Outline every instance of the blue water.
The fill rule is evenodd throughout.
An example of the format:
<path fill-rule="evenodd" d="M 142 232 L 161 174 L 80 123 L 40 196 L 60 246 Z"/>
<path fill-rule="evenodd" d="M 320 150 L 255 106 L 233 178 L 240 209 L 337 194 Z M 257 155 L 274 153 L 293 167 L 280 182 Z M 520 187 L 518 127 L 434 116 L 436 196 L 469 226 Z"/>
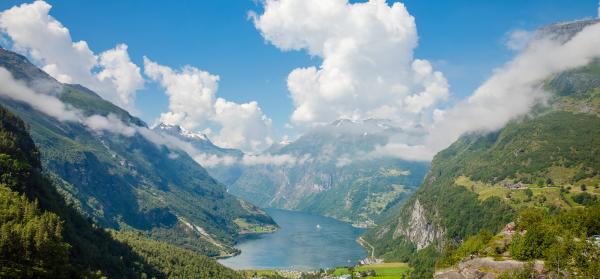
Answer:
<path fill-rule="evenodd" d="M 355 240 L 364 230 L 355 228 L 348 224 L 331 218 L 303 213 L 284 210 L 268 209 L 267 211 L 278 224 L 280 228 L 276 233 L 261 235 L 256 238 L 243 241 L 236 247 L 242 251 L 240 255 L 218 261 L 224 265 L 234 269 L 291 269 L 304 271 L 354 264 L 359 260 L 366 257 L 367 253 Z"/>

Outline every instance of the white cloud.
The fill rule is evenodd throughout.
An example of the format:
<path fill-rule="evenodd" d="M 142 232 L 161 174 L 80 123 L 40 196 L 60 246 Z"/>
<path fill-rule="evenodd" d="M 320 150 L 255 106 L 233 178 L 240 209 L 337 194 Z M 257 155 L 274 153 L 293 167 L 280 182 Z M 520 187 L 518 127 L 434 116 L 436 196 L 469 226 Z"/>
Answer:
<path fill-rule="evenodd" d="M 144 56 L 144 73 L 153 80 L 159 82 L 165 90 L 169 98 L 169 112 L 161 114 L 160 121 L 166 124 L 173 125 L 179 125 L 186 129 L 192 130 L 198 128 L 206 123 L 214 113 L 213 108 L 215 100 L 215 96 L 218 86 L 219 77 L 190 66 L 186 66 L 177 72 L 166 66 L 162 66 Z"/>
<path fill-rule="evenodd" d="M 60 121 L 76 122 L 81 124 L 92 130 L 99 132 L 106 131 L 127 136 L 133 136 L 136 129 L 124 123 L 113 115 L 104 116 L 98 115 L 85 116 L 84 113 L 77 109 L 65 104 L 53 95 L 38 93 L 30 88 L 22 82 L 14 79 L 11 73 L 3 67 L 0 67 L 0 84 L 3 84 L 0 88 L 0 96 L 28 104 L 34 109 Z"/>
<path fill-rule="evenodd" d="M 135 128 L 124 123 L 116 116 L 112 114 L 110 114 L 106 117 L 98 115 L 94 115 L 87 117 L 83 118 L 83 124 L 93 130 L 103 130 L 110 131 L 114 133 L 121 134 L 129 137 L 133 136 L 136 132 Z"/>
<path fill-rule="evenodd" d="M 0 66 L 0 82 L 3 86 L 0 86 L 0 96 L 7 97 L 16 101 L 27 103 L 35 109 L 60 121 L 77 121 L 81 116 L 76 112 L 67 108 L 67 106 L 54 96 L 48 95 L 38 94 L 31 89 L 22 82 L 15 80 L 10 72 L 4 68 Z"/>
<path fill-rule="evenodd" d="M 113 49 L 101 53 L 100 56 L 98 65 L 102 70 L 95 76 L 102 82 L 108 82 L 115 88 L 110 88 L 109 90 L 116 89 L 116 96 L 120 99 L 116 103 L 129 107 L 133 106 L 136 91 L 142 88 L 144 82 L 140 72 L 140 68 L 135 64 L 131 62 L 127 49 L 127 45 L 123 44 L 119 44 Z"/>
<path fill-rule="evenodd" d="M 382 157 L 396 157 L 401 158 L 405 160 L 412 161 L 430 161 L 435 155 L 439 150 L 433 149 L 428 146 L 420 145 L 410 145 L 400 142 L 392 141 L 388 143 L 388 144 L 376 147 L 375 150 L 366 156 L 367 158 L 374 159 Z"/>
<path fill-rule="evenodd" d="M 213 154 L 205 154 L 199 153 L 193 157 L 194 160 L 204 167 L 228 166 L 238 163 L 238 158 L 231 156 L 220 156 Z"/>
<path fill-rule="evenodd" d="M 302 158 L 298 158 L 292 155 L 288 154 L 277 155 L 267 154 L 262 154 L 260 155 L 245 155 L 242 159 L 241 163 L 248 166 L 257 165 L 273 165 L 278 166 L 287 165 L 289 166 L 297 164 L 301 164 L 310 159 L 308 155 L 303 156 Z"/>
<path fill-rule="evenodd" d="M 13 49 L 27 55 L 44 70 L 59 81 L 66 83 L 79 83 L 95 91 L 108 100 L 129 110 L 134 110 L 135 93 L 145 85 L 139 67 L 132 63 L 125 44 L 118 44 L 112 49 L 96 54 L 89 47 L 86 41 L 74 42 L 68 29 L 49 14 L 52 6 L 42 0 L 13 7 L 0 13 L 0 29 L 11 40 Z M 188 130 L 215 124 L 221 128 L 215 133 L 210 133 L 215 142 L 221 146 L 239 148 L 248 152 L 257 152 L 266 148 L 273 142 L 271 138 L 271 120 L 264 115 L 256 102 L 239 104 L 215 97 L 218 86 L 219 77 L 193 67 L 186 66 L 178 72 L 144 58 L 145 72 L 152 80 L 159 81 L 169 96 L 169 112 L 161 114 L 160 121 L 170 124 L 179 124 Z M 84 119 L 79 116 L 78 121 L 92 129 L 111 129 L 129 135 L 133 132 L 129 127 L 115 124 L 113 119 L 97 116 Z M 51 96 L 40 96 L 49 103 L 45 109 L 44 102 L 33 101 L 39 108 L 48 112 L 56 107 L 65 106 L 58 100 L 46 100 Z M 191 152 L 196 157 L 210 163 L 207 157 Z M 65 115 L 53 114 L 52 116 L 64 121 Z"/>
<path fill-rule="evenodd" d="M 10 39 L 13 44 L 13 49 L 29 56 L 49 74 L 58 80 L 65 83 L 79 83 L 96 91 L 103 97 L 125 108 L 132 109 L 136 91 L 142 88 L 144 83 L 139 67 L 132 63 L 127 52 L 127 46 L 123 44 L 118 45 L 113 49 L 103 52 L 97 57 L 85 41 L 73 42 L 69 30 L 49 14 L 51 5 L 43 1 L 36 1 L 32 3 L 13 7 L 0 13 L 0 28 Z"/>
<path fill-rule="evenodd" d="M 505 44 L 507 48 L 508 48 L 515 51 L 520 51 L 526 48 L 527 45 L 532 38 L 532 33 L 528 31 L 519 29 L 511 31 L 508 35 L 508 37 Z"/>
<path fill-rule="evenodd" d="M 413 60 L 413 52 L 418 40 L 414 18 L 408 12 L 403 4 L 395 3 L 390 6 L 383 0 L 372 0 L 368 2 L 351 4 L 344 0 L 265 0 L 264 13 L 260 15 L 251 13 L 255 26 L 266 40 L 282 50 L 306 50 L 309 54 L 324 59 L 319 67 L 297 68 L 289 74 L 287 82 L 295 107 L 291 119 L 293 123 L 303 125 L 321 124 L 342 118 L 356 119 L 375 118 L 388 118 L 408 126 L 420 124 L 422 117 L 426 117 L 435 104 L 447 98 L 449 90 L 447 82 L 442 73 L 435 71 L 427 60 Z"/>
<path fill-rule="evenodd" d="M 584 29 L 567 42 L 554 41 L 549 38 L 541 38 L 530 43 L 526 49 L 510 62 L 495 70 L 493 75 L 480 86 L 469 98 L 446 110 L 436 110 L 434 123 L 428 127 L 428 135 L 426 140 L 423 144 L 410 146 L 395 142 L 379 148 L 379 154 L 396 154 L 407 159 L 422 160 L 431 159 L 435 153 L 447 147 L 462 135 L 466 133 L 479 132 L 483 133 L 497 130 L 503 127 L 507 122 L 527 114 L 534 105 L 545 102 L 549 94 L 543 90 L 541 85 L 544 80 L 559 72 L 584 66 L 590 63 L 595 59 L 600 57 L 600 24 L 595 24 Z"/>
<path fill-rule="evenodd" d="M 274 142 L 270 136 L 272 123 L 271 119 L 265 116 L 258 105 L 255 101 L 243 104 L 239 104 L 218 98 L 215 104 L 215 113 L 212 120 L 221 126 L 220 132 L 213 137 L 214 142 L 218 145 L 226 147 L 239 148 L 249 151 L 261 151 L 271 145 Z"/>
<path fill-rule="evenodd" d="M 169 112 L 161 114 L 160 121 L 170 125 L 179 125 L 188 130 L 204 128 L 210 125 L 217 125 L 219 130 L 207 129 L 209 137 L 219 146 L 233 148 L 238 148 L 246 152 L 251 152 L 255 153 L 263 150 L 273 143 L 271 136 L 272 132 L 272 120 L 266 117 L 256 102 L 252 102 L 240 104 L 216 97 L 216 92 L 218 88 L 219 77 L 190 66 L 184 66 L 181 70 L 177 71 L 152 61 L 144 57 L 144 73 L 153 80 L 160 83 L 169 97 Z"/>
<path fill-rule="evenodd" d="M 586 28 L 567 43 L 552 41 L 548 38 L 532 40 L 533 36 L 528 31 L 518 30 L 510 33 L 506 46 L 514 50 L 521 51 L 516 58 L 500 68 L 467 99 L 450 108 L 442 109 L 435 107 L 448 96 L 448 84 L 442 73 L 436 72 L 428 61 L 413 58 L 413 51 L 417 44 L 417 35 L 414 19 L 399 2 L 389 5 L 383 0 L 371 0 L 365 3 L 350 3 L 346 0 L 265 0 L 263 14 L 250 13 L 255 25 L 265 39 L 283 51 L 296 50 L 305 50 L 311 55 L 322 58 L 321 66 L 294 69 L 288 76 L 288 87 L 295 106 L 291 119 L 294 124 L 311 124 L 329 122 L 340 118 L 363 119 L 372 117 L 390 119 L 404 128 L 423 128 L 426 134 L 419 142 L 408 142 L 392 138 L 387 145 L 380 146 L 368 156 L 395 156 L 410 160 L 429 160 L 440 150 L 445 148 L 465 133 L 494 131 L 501 128 L 509 121 L 528 113 L 534 105 L 544 101 L 548 94 L 541 89 L 541 82 L 553 74 L 585 65 L 600 54 L 600 25 Z M 341 157 L 337 164 L 343 165 L 348 161 Z"/>
<path fill-rule="evenodd" d="M 83 112 L 66 104 L 59 100 L 56 96 L 48 94 L 36 92 L 21 81 L 15 80 L 10 72 L 4 68 L 0 66 L 0 97 L 8 98 L 20 102 L 28 104 L 34 109 L 61 122 L 69 122 L 78 123 L 96 132 L 104 132 L 104 131 L 129 137 L 134 136 L 137 132 L 146 139 L 157 145 L 161 145 L 178 150 L 184 151 L 197 162 L 202 165 L 211 166 L 215 164 L 230 165 L 238 161 L 235 158 L 210 156 L 202 153 L 196 149 L 190 144 L 179 139 L 168 135 L 159 134 L 145 127 L 130 125 L 123 122 L 116 116 L 110 113 L 108 116 L 95 115 L 85 116 Z M 178 157 L 176 153 L 171 153 L 168 158 L 175 159 Z"/>

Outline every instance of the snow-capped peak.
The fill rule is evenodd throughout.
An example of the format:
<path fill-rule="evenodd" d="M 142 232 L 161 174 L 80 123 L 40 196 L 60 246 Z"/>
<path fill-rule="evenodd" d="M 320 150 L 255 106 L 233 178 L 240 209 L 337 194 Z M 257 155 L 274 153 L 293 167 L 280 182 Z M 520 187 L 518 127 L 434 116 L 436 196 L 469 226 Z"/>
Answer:
<path fill-rule="evenodd" d="M 181 135 L 188 138 L 197 139 L 208 141 L 209 140 L 207 136 L 203 133 L 190 131 L 182 128 L 181 131 Z"/>
<path fill-rule="evenodd" d="M 172 135 L 179 135 L 186 138 L 194 139 L 198 140 L 209 141 L 209 138 L 204 133 L 191 131 L 184 128 L 178 125 L 174 125 L 162 123 L 160 123 L 155 127 L 163 131 L 168 132 Z"/>
<path fill-rule="evenodd" d="M 168 124 L 164 123 L 159 123 L 154 129 L 158 128 L 159 129 L 165 131 L 176 132 L 177 134 L 181 133 L 181 127 L 177 125 Z"/>

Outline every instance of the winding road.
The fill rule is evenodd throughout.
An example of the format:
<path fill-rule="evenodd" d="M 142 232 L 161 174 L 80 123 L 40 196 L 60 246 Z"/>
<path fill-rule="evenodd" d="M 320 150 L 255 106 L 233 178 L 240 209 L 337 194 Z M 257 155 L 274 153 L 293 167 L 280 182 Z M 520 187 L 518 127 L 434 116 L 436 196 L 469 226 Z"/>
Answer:
<path fill-rule="evenodd" d="M 369 243 L 361 237 L 359 237 L 358 240 L 359 244 L 367 249 L 370 248 L 371 251 L 370 256 L 371 259 L 375 259 L 375 248 Z M 364 247 L 366 246 L 368 246 L 368 247 Z"/>

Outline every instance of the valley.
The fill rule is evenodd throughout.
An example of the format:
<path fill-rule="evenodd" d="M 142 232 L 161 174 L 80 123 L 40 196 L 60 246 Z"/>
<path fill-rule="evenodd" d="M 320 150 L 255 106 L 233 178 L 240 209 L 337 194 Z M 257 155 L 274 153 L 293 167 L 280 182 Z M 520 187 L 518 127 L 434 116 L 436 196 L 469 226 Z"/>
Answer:
<path fill-rule="evenodd" d="M 240 219 L 247 223 L 274 226 L 273 221 L 261 210 L 227 193 L 225 187 L 213 179 L 186 154 L 180 151 L 173 153 L 165 146 L 135 132 L 136 129 L 149 133 L 145 123 L 118 107 L 104 100 L 89 89 L 76 85 L 61 84 L 29 62 L 26 58 L 15 53 L 1 49 L 0 54 L 0 65 L 25 86 L 32 87 L 39 83 L 45 84 L 45 93 L 55 96 L 57 102 L 64 102 L 73 113 L 86 115 L 87 120 L 77 121 L 61 121 L 19 101 L 18 95 L 4 95 L 0 103 L 27 123 L 33 140 L 39 148 L 44 169 L 58 189 L 73 206 L 102 226 L 117 229 L 128 229 L 143 232 L 157 239 L 194 248 L 198 252 L 213 256 L 235 253 L 231 247 L 242 229 L 233 220 Z M 106 130 L 95 130 L 85 123 L 96 119 L 113 122 L 119 125 L 131 125 L 122 133 L 111 133 Z M 169 158 L 178 153 L 177 158 Z"/>
<path fill-rule="evenodd" d="M 245 270 L 250 269 L 254 270 L 267 269 L 294 270 L 304 272 L 324 269 L 356 263 L 367 256 L 366 252 L 355 240 L 364 230 L 354 228 L 348 224 L 333 219 L 311 214 L 275 209 L 269 209 L 265 211 L 276 221 L 280 228 L 277 232 L 254 237 L 241 242 L 236 248 L 243 252 L 240 255 L 218 261 L 227 267 Z"/>
<path fill-rule="evenodd" d="M 428 175 L 417 192 L 394 217 L 365 235 L 365 239 L 376 246 L 377 256 L 392 261 L 418 261 L 422 268 L 414 271 L 426 277 L 436 274 L 436 278 L 472 278 L 476 276 L 518 276 L 516 269 L 526 269 L 526 261 L 541 260 L 551 261 L 557 252 L 564 258 L 577 257 L 581 251 L 574 248 L 571 252 L 550 250 L 580 238 L 587 239 L 599 232 L 594 221 L 586 223 L 587 218 L 598 214 L 599 166 L 598 161 L 600 121 L 597 111 L 598 87 L 598 63 L 595 61 L 589 65 L 555 75 L 544 81 L 544 87 L 552 92 L 547 105 L 537 107 L 529 114 L 510 122 L 497 132 L 465 135 L 435 157 Z M 594 255 L 571 264 L 567 271 L 560 268 L 559 272 L 577 272 L 593 279 L 595 267 L 587 262 L 595 260 L 595 250 L 592 239 L 587 247 L 578 247 Z M 564 242 L 529 233 L 524 223 L 534 226 L 546 223 L 548 229 L 559 224 L 554 233 L 562 235 Z M 557 271 L 557 267 L 547 263 L 524 272 L 538 276 Z M 553 26 L 563 33 L 596 22 L 582 21 Z M 505 226 L 511 222 L 521 229 L 520 233 L 506 235 Z M 537 251 L 525 255 L 515 255 L 518 244 Z M 567 218 L 582 218 L 582 223 L 568 224 Z M 522 235 L 526 238 L 531 237 L 528 244 L 518 242 L 523 240 Z M 502 267 L 503 264 L 522 266 L 518 267 Z M 469 259 L 473 260 L 473 268 L 469 268 Z M 532 220 L 529 214 L 540 214 Z M 447 272 L 441 272 L 449 267 L 453 267 Z M 549 26 L 544 32 L 552 32 Z M 494 258 L 490 263 L 486 256 Z"/>
<path fill-rule="evenodd" d="M 232 3 L 189 1 L 171 3 L 98 1 L 67 5 L 50 0 L 0 2 L 0 278 L 105 278 L 294 279 L 424 279 L 572 279 L 600 278 L 600 15 L 589 18 L 587 0 L 579 2 L 465 3 L 439 3 L 441 15 L 422 2 L 323 0 L 269 0 Z M 130 46 L 122 42 L 100 53 L 91 49 L 131 37 Z M 95 39 L 89 43 L 78 37 L 88 34 Z"/>
<path fill-rule="evenodd" d="M 410 161 L 392 158 L 369 158 L 378 146 L 386 144 L 392 136 L 416 137 L 416 132 L 407 132 L 392 125 L 389 121 L 374 119 L 362 121 L 354 121 L 344 119 L 313 129 L 293 142 L 276 143 L 261 154 L 253 155 L 245 154 L 240 150 L 221 148 L 215 145 L 203 134 L 194 134 L 180 127 L 161 124 L 154 128 L 155 131 L 174 136 L 192 145 L 211 162 L 206 164 L 208 173 L 227 186 L 229 192 L 264 208 L 276 208 L 301 211 L 327 216 L 351 223 L 359 227 L 371 227 L 412 194 L 423 178 L 428 167 L 428 162 Z M 254 158 L 283 158 L 284 162 L 276 164 L 256 164 L 249 162 Z"/>

